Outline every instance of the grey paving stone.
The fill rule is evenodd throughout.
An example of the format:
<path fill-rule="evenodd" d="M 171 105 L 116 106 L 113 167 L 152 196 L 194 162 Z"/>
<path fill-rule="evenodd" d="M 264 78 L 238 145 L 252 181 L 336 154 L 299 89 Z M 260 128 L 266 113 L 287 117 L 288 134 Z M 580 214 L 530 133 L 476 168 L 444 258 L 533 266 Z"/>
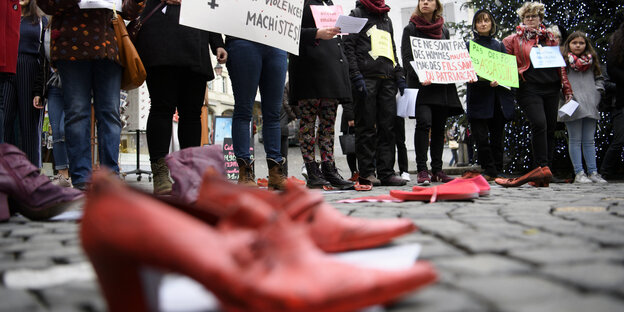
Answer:
<path fill-rule="evenodd" d="M 514 274 L 527 272 L 532 269 L 531 266 L 522 263 L 516 260 L 506 258 L 502 256 L 490 254 L 480 254 L 471 256 L 449 259 L 442 259 L 435 262 L 437 267 L 443 270 L 445 269 L 464 274 L 477 275 L 487 275 L 510 274 Z"/>
<path fill-rule="evenodd" d="M 4 288 L 0 288 L 0 311 L 5 312 L 28 311 L 45 311 L 44 307 L 38 302 L 35 296 L 26 291 L 22 290 L 17 290 Z"/>
<path fill-rule="evenodd" d="M 20 260 L 16 260 L 5 262 L 0 262 L 0 272 L 5 272 L 10 270 L 21 269 L 43 269 L 49 267 L 53 264 L 52 259 L 46 258 L 37 258 L 39 259 Z"/>
<path fill-rule="evenodd" d="M 555 311 L 576 312 L 621 312 L 624 306 L 624 301 L 610 296 L 594 295 L 580 295 L 578 296 L 565 299 L 567 300 L 555 301 L 548 301 L 535 303 L 531 302 L 526 302 L 519 305 L 506 308 L 505 311 L 516 312 L 551 312 Z"/>
<path fill-rule="evenodd" d="M 77 246 L 63 246 L 51 249 L 50 248 L 46 249 L 27 250 L 22 253 L 19 258 L 28 260 L 28 259 L 51 258 L 66 257 L 77 255 L 82 255 L 83 253 L 82 249 Z"/>
<path fill-rule="evenodd" d="M 27 241 L 24 241 L 2 247 L 3 252 L 22 252 L 28 250 L 37 250 L 42 249 L 47 250 L 61 247 L 62 246 L 60 242 L 34 242 L 32 243 Z"/>
<path fill-rule="evenodd" d="M 28 238 L 28 242 L 41 242 L 45 243 L 50 242 L 58 242 L 62 243 L 64 241 L 68 240 L 75 239 L 77 234 L 75 233 L 58 233 L 54 232 L 56 233 L 48 233 L 35 235 Z"/>
<path fill-rule="evenodd" d="M 596 291 L 613 291 L 624 294 L 624 267 L 620 264 L 616 264 L 604 262 L 598 263 L 579 264 L 559 265 L 548 265 L 540 270 L 548 275 L 556 278 L 579 286 L 585 289 Z"/>
<path fill-rule="evenodd" d="M 20 227 L 22 228 L 13 229 L 9 235 L 11 237 L 27 237 L 36 235 L 41 234 L 48 233 L 51 231 L 48 229 L 46 229 L 42 227 Z"/>
<path fill-rule="evenodd" d="M 471 233 L 460 233 L 460 235 L 456 235 L 450 240 L 456 245 L 473 253 L 502 253 L 514 249 L 525 249 L 533 247 L 533 243 L 500 235 L 495 233 L 487 233 L 477 232 L 470 235 L 465 235 Z"/>
<path fill-rule="evenodd" d="M 517 257 L 517 258 L 537 264 L 555 264 L 578 263 L 582 263 L 602 261 L 624 261 L 624 253 L 615 250 L 587 248 L 561 248 L 561 245 L 554 248 L 543 248 L 527 250 L 513 250 L 509 252 L 510 256 Z"/>
<path fill-rule="evenodd" d="M 487 307 L 477 300 L 464 292 L 441 285 L 434 285 L 419 291 L 415 292 L 397 303 L 387 307 L 387 312 L 409 312 L 416 311 L 439 312 L 463 312 L 480 311 L 478 312 L 488 311 Z"/>
<path fill-rule="evenodd" d="M 91 282 L 75 282 L 57 286 L 41 291 L 41 296 L 53 307 L 53 311 L 75 311 L 106 311 L 106 305 L 104 300 L 100 293 L 99 287 L 95 281 Z"/>

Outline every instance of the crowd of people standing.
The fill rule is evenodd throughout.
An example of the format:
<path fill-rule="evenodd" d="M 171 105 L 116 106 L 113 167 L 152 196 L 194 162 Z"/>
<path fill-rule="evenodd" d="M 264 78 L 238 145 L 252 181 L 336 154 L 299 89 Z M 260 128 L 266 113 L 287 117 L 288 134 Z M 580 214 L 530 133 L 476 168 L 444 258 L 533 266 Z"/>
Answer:
<path fill-rule="evenodd" d="M 612 111 L 614 138 L 600 168 L 597 168 L 594 135 L 599 117 L 597 106 L 605 94 L 605 73 L 590 39 L 582 32 L 576 31 L 566 38 L 558 38 L 544 26 L 544 4 L 526 1 L 517 11 L 520 22 L 513 33 L 502 40 L 497 39 L 497 22 L 490 11 L 482 9 L 474 13 L 471 39 L 466 44 L 469 51 L 472 42 L 495 51 L 514 55 L 518 64 L 519 88 L 509 88 L 481 77 L 467 82 L 466 112 L 462 106 L 455 83 L 439 84 L 418 76 L 410 64 L 413 59 L 409 37 L 442 40 L 451 38 L 443 17 L 443 6 L 439 0 L 420 0 L 402 32 L 400 47 L 395 44 L 393 23 L 388 14 L 390 7 L 382 0 L 358 0 L 349 15 L 367 20 L 361 32 L 341 35 L 339 27 L 317 27 L 310 6 L 332 6 L 332 0 L 305 0 L 303 9 L 299 55 L 289 55 L 282 49 L 247 40 L 179 25 L 181 0 L 123 0 L 123 18 L 146 17 L 135 44 L 146 68 L 151 105 L 147 126 L 147 138 L 156 194 L 169 194 L 172 185 L 165 159 L 172 133 L 171 117 L 177 109 L 179 116 L 178 138 L 182 148 L 201 145 L 201 125 L 200 118 L 206 85 L 213 77 L 210 49 L 219 63 L 225 63 L 231 76 L 235 102 L 232 129 L 232 140 L 240 172 L 238 183 L 255 186 L 254 161 L 249 152 L 253 103 L 258 89 L 261 99 L 264 144 L 269 172 L 268 186 L 277 189 L 284 188 L 288 170 L 279 115 L 300 119 L 299 144 L 307 173 L 307 187 L 350 189 L 356 185 L 402 186 L 409 180 L 404 118 L 397 116 L 396 96 L 404 94 L 406 88 L 419 89 L 414 116 L 416 122 L 414 138 L 417 184 L 452 181 L 442 169 L 448 118 L 466 113 L 480 166 L 486 179 L 507 187 L 530 183 L 536 186 L 547 186 L 551 180 L 556 121 L 565 122 L 576 183 L 607 182 L 601 175 L 614 179 L 621 157 L 624 136 L 622 125 L 624 98 L 624 24 L 613 34 L 606 67 L 611 81 L 618 85 Z M 92 104 L 97 122 L 99 162 L 117 174 L 121 130 L 119 91 L 122 71 L 109 8 L 81 10 L 78 0 L 20 0 L 4 0 L 3 9 L 7 22 L 2 31 L 5 39 L 0 67 L 0 140 L 19 146 L 35 166 L 41 168 L 41 127 L 44 105 L 47 101 L 53 134 L 55 167 L 60 184 L 83 190 L 87 188 L 92 169 L 89 128 Z M 506 122 L 513 119 L 516 104 L 530 121 L 533 169 L 521 178 L 509 179 L 503 176 L 503 129 Z M 344 107 L 340 131 L 355 133 L 355 153 L 347 154 L 351 179 L 340 176 L 334 157 L 335 124 L 339 104 Z M 560 45 L 565 67 L 535 68 L 530 56 L 532 48 Z M 371 32 L 380 32 L 390 38 L 389 54 L 372 55 Z M 573 100 L 580 104 L 571 116 L 558 117 L 557 109 Z M 287 102 L 291 109 L 286 114 L 282 104 Z M 399 172 L 394 171 L 398 151 Z"/>

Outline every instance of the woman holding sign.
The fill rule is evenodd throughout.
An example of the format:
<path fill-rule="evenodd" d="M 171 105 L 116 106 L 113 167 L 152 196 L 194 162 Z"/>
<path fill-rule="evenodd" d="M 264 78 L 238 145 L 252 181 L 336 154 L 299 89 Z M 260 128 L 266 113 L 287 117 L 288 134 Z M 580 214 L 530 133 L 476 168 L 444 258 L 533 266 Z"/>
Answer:
<path fill-rule="evenodd" d="M 349 67 L 343 48 L 342 39 L 336 36 L 341 30 L 330 23 L 324 26 L 322 22 L 325 16 L 337 16 L 343 10 L 338 6 L 333 6 L 332 0 L 306 0 L 304 6 L 301 29 L 301 38 L 298 56 L 290 54 L 289 59 L 290 93 L 292 105 L 297 105 L 300 112 L 299 144 L 307 172 L 307 186 L 311 188 L 333 187 L 341 189 L 353 187 L 353 183 L 342 178 L 337 171 L 334 160 L 334 129 L 337 107 L 339 102 L 351 102 L 351 89 L 348 74 Z M 315 159 L 315 143 L 318 144 L 322 161 L 320 171 Z M 317 116 L 319 121 L 318 134 L 315 134 Z"/>
<path fill-rule="evenodd" d="M 535 169 L 520 178 L 510 179 L 495 179 L 496 183 L 508 187 L 519 186 L 528 182 L 534 182 L 536 186 L 548 186 L 552 176 L 549 166 L 552 160 L 554 145 L 554 134 L 556 123 L 559 97 L 562 87 L 566 103 L 572 99 L 572 90 L 565 71 L 565 64 L 561 58 L 561 63 L 552 68 L 554 62 L 545 62 L 548 64 L 541 64 L 538 54 L 546 55 L 549 51 L 560 58 L 558 43 L 553 34 L 546 29 L 542 22 L 544 15 L 544 4 L 536 2 L 526 2 L 517 12 L 522 22 L 516 29 L 516 33 L 505 38 L 503 42 L 508 52 L 516 56 L 520 81 L 517 96 L 517 101 L 531 123 L 533 154 Z"/>
<path fill-rule="evenodd" d="M 514 103 L 513 94 L 495 80 L 491 81 L 478 76 L 478 80 L 467 84 L 467 114 L 471 127 L 472 134 L 478 147 L 478 160 L 481 167 L 484 171 L 484 176 L 488 182 L 499 176 L 503 169 L 503 129 L 506 121 L 513 119 L 514 109 Z M 497 26 L 490 11 L 483 9 L 476 12 L 472 22 L 473 32 L 473 40 L 469 41 L 467 45 L 469 50 L 473 44 L 498 52 L 507 53 L 504 45 L 498 40 L 493 37 L 497 31 Z"/>
<path fill-rule="evenodd" d="M 428 184 L 432 182 L 448 182 L 453 180 L 442 171 L 442 158 L 444 146 L 445 128 L 447 118 L 454 115 L 458 115 L 464 112 L 459 100 L 455 84 L 432 84 L 430 80 L 418 77 L 414 69 L 410 64 L 414 59 L 410 37 L 440 40 L 449 38 L 449 31 L 444 25 L 443 8 L 439 0 L 419 0 L 418 6 L 413 13 L 408 24 L 403 30 L 401 51 L 403 61 L 407 74 L 407 83 L 409 88 L 415 88 L 419 90 L 416 102 L 416 126 L 414 138 L 417 168 L 417 184 Z M 431 176 L 427 167 L 427 153 L 430 144 L 431 146 Z"/>

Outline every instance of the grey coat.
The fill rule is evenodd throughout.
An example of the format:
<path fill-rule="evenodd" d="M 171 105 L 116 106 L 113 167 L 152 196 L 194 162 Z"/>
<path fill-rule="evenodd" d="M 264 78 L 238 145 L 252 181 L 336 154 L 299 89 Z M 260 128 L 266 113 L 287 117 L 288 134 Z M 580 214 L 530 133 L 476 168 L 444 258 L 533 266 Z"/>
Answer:
<path fill-rule="evenodd" d="M 558 121 L 563 122 L 573 121 L 583 118 L 599 119 L 598 105 L 600 101 L 601 97 L 600 91 L 604 91 L 604 79 L 601 75 L 596 77 L 593 70 L 589 69 L 583 72 L 572 70 L 568 66 L 566 69 L 568 76 L 574 95 L 574 100 L 578 102 L 579 106 L 571 116 L 558 117 Z M 560 107 L 564 104 L 560 103 Z"/>

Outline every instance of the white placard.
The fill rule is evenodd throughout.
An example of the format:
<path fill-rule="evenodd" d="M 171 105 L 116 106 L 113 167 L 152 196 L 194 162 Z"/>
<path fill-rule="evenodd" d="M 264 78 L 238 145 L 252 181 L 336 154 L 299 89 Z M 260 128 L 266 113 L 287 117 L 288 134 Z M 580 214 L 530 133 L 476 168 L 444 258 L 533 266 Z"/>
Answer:
<path fill-rule="evenodd" d="M 415 113 L 416 99 L 417 99 L 418 89 L 405 88 L 403 96 L 397 94 L 397 116 L 402 117 L 414 117 Z"/>
<path fill-rule="evenodd" d="M 530 56 L 531 62 L 534 68 L 544 68 L 565 67 L 566 65 L 560 50 L 558 46 L 546 46 L 544 47 L 534 47 L 531 49 Z"/>
<path fill-rule="evenodd" d="M 414 61 L 410 62 L 421 82 L 430 81 L 433 83 L 445 84 L 463 82 L 477 79 L 469 53 L 464 42 L 460 40 L 439 40 L 410 37 L 410 40 Z"/>
<path fill-rule="evenodd" d="M 335 26 L 340 28 L 342 33 L 359 33 L 365 25 L 368 19 L 342 15 L 340 15 L 337 20 Z"/>
<path fill-rule="evenodd" d="M 122 0 L 81 0 L 78 4 L 79 8 L 84 9 L 98 9 L 102 8 L 107 9 L 111 9 L 111 11 L 114 7 L 116 11 L 122 11 Z"/>
<path fill-rule="evenodd" d="M 573 114 L 579 106 L 580 105 L 577 101 L 573 100 L 570 100 L 569 102 L 564 105 L 558 110 L 558 114 L 560 118 L 566 116 L 564 115 L 570 116 L 574 115 Z"/>
<path fill-rule="evenodd" d="M 189 0 L 181 2 L 180 24 L 208 31 L 229 35 L 279 48 L 298 56 L 301 28 L 301 20 L 304 2 L 303 0 L 207 0 L 203 1 L 195 0 Z"/>

